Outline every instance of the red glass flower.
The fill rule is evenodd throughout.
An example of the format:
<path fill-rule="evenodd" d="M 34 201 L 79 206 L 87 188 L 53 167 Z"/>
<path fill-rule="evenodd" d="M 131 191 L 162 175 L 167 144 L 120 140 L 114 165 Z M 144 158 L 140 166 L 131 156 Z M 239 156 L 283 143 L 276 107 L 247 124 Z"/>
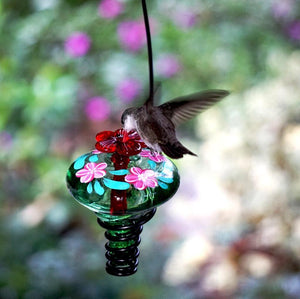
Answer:
<path fill-rule="evenodd" d="M 118 153 L 119 155 L 128 156 L 136 155 L 142 151 L 146 146 L 136 131 L 133 130 L 129 132 L 123 129 L 119 129 L 115 131 L 104 131 L 97 134 L 96 137 L 97 142 L 95 145 L 96 149 L 102 152 L 111 153 Z"/>

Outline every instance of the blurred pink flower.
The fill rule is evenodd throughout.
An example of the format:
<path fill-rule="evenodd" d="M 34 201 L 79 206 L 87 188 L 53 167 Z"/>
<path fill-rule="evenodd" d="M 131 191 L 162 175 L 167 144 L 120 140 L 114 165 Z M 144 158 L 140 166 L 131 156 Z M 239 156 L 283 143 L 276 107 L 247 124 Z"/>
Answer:
<path fill-rule="evenodd" d="M 140 50 L 146 43 L 146 36 L 145 32 L 144 23 L 141 21 L 124 21 L 126 22 L 121 22 L 118 26 L 118 32 L 119 40 L 123 47 L 126 49 L 134 52 Z"/>
<path fill-rule="evenodd" d="M 193 11 L 187 10 L 182 10 L 184 11 L 179 11 L 174 15 L 173 20 L 175 24 L 182 28 L 186 28 L 185 29 L 193 27 L 197 22 L 197 13 L 196 15 Z"/>
<path fill-rule="evenodd" d="M 144 190 L 148 187 L 154 188 L 154 187 L 158 186 L 158 182 L 155 176 L 155 172 L 153 170 L 147 169 L 142 169 L 138 167 L 132 167 L 130 170 L 130 174 L 126 175 L 125 177 L 125 181 L 129 183 L 132 183 L 136 189 L 140 190 Z"/>
<path fill-rule="evenodd" d="M 99 5 L 98 10 L 99 15 L 104 18 L 111 19 L 115 18 L 117 16 L 121 13 L 122 13 L 124 8 L 122 3 L 116 0 L 102 0 Z"/>
<path fill-rule="evenodd" d="M 288 28 L 288 33 L 289 37 L 295 40 L 300 40 L 300 21 L 296 21 L 292 23 L 291 23 Z"/>
<path fill-rule="evenodd" d="M 161 76 L 166 78 L 171 77 L 178 73 L 182 68 L 180 63 L 176 57 L 177 56 L 175 56 L 171 54 L 168 54 L 161 56 L 156 62 L 157 73 Z"/>
<path fill-rule="evenodd" d="M 157 152 L 153 152 L 149 150 L 142 150 L 142 151 L 139 155 L 143 157 L 146 157 L 155 162 L 160 163 L 166 161 L 166 160 L 165 156 L 164 156 Z"/>
<path fill-rule="evenodd" d="M 98 163 L 90 162 L 92 163 L 87 163 L 82 169 L 76 172 L 76 177 L 80 177 L 80 182 L 83 183 L 87 183 L 91 182 L 94 178 L 103 178 L 101 177 L 105 176 L 106 172 L 104 169 L 108 166 L 107 165 L 106 163 Z"/>
<path fill-rule="evenodd" d="M 107 119 L 109 117 L 111 110 L 110 102 L 105 98 L 103 97 L 93 97 L 88 100 L 85 109 L 86 114 L 89 118 L 90 119 L 94 121 L 103 121 Z"/>
<path fill-rule="evenodd" d="M 9 151 L 12 147 L 13 143 L 13 139 L 11 134 L 5 131 L 0 131 L 0 146 L 1 150 L 5 151 Z"/>
<path fill-rule="evenodd" d="M 294 1 L 290 0 L 278 0 L 273 3 L 271 8 L 274 18 L 279 19 L 286 19 L 290 17 L 292 12 L 294 8 Z"/>
<path fill-rule="evenodd" d="M 66 39 L 64 44 L 64 48 L 66 53 L 73 57 L 78 57 L 83 56 L 89 51 L 91 43 L 90 37 L 85 33 L 83 32 L 75 32 L 70 35 Z"/>
<path fill-rule="evenodd" d="M 116 88 L 116 95 L 125 103 L 129 103 L 136 98 L 139 94 L 142 88 L 141 84 L 138 80 L 131 78 L 127 79 L 126 79 L 120 82 Z"/>

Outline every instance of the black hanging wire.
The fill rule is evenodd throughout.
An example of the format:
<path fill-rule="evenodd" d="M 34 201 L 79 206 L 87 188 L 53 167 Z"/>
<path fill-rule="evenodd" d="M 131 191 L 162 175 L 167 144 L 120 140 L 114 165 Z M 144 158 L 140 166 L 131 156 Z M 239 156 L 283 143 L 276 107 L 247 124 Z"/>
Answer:
<path fill-rule="evenodd" d="M 144 20 L 145 27 L 146 33 L 147 43 L 148 57 L 149 77 L 149 99 L 152 100 L 153 100 L 154 94 L 154 83 L 153 64 L 153 57 L 152 50 L 151 35 L 149 21 L 147 10 L 146 0 L 141 0 L 142 4 Z"/>
<path fill-rule="evenodd" d="M 144 224 L 150 220 L 154 215 L 156 211 L 156 208 L 152 208 L 138 218 L 131 221 L 130 224 L 113 224 L 105 222 L 97 218 L 98 224 L 102 227 L 106 229 L 105 235 L 108 240 L 105 246 L 107 251 L 106 254 L 107 261 L 106 268 L 107 273 L 117 276 L 125 276 L 134 274 L 137 270 L 139 253 L 138 246 L 141 240 L 140 235 Z M 149 96 L 148 101 L 149 103 L 153 102 L 154 92 L 153 58 L 152 53 L 151 36 L 148 15 L 147 11 L 146 0 L 141 0 L 142 4 L 144 19 L 147 41 L 149 76 Z"/>

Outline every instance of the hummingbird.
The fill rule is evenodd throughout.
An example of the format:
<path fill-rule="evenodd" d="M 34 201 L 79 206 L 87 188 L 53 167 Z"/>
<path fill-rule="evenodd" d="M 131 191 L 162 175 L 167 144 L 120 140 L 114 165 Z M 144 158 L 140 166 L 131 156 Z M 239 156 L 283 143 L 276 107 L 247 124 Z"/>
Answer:
<path fill-rule="evenodd" d="M 184 154 L 197 155 L 185 147 L 176 137 L 176 127 L 212 106 L 230 94 L 225 90 L 217 90 L 219 89 L 208 90 L 184 96 L 178 97 L 158 106 L 154 106 L 154 98 L 156 98 L 160 90 L 160 86 L 157 86 L 153 96 L 149 96 L 148 98 L 142 106 L 129 108 L 124 111 L 121 118 L 121 123 L 126 131 L 135 130 L 139 135 L 145 144 L 152 150 L 160 153 L 162 152 L 171 158 L 176 159 L 182 158 Z"/>

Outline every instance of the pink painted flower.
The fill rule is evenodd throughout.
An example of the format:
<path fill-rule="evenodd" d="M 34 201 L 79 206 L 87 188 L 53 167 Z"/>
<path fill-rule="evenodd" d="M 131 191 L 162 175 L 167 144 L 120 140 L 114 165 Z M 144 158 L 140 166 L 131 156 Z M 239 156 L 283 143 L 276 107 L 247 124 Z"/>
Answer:
<path fill-rule="evenodd" d="M 135 52 L 141 49 L 146 43 L 146 38 L 145 29 L 144 25 L 142 21 L 126 21 L 120 23 L 117 30 L 118 32 L 119 40 L 123 47 L 128 50 L 131 51 Z"/>
<path fill-rule="evenodd" d="M 141 84 L 138 80 L 130 78 L 128 79 L 126 79 L 120 82 L 116 88 L 116 95 L 125 103 L 129 103 L 132 101 L 139 95 L 142 88 Z"/>
<path fill-rule="evenodd" d="M 155 162 L 160 163 L 166 161 L 166 160 L 165 156 L 164 156 L 157 152 L 152 152 L 149 150 L 143 150 L 139 155 L 143 157 L 149 158 L 151 160 Z"/>
<path fill-rule="evenodd" d="M 163 77 L 168 78 L 173 76 L 179 72 L 182 68 L 180 63 L 176 57 L 176 56 L 171 54 L 167 54 L 162 56 L 156 61 L 156 66 L 158 74 Z"/>
<path fill-rule="evenodd" d="M 88 100 L 86 105 L 85 108 L 86 116 L 93 121 L 102 121 L 106 120 L 109 116 L 111 112 L 111 108 L 110 103 L 106 98 L 102 97 L 98 96 L 100 97 L 93 97 Z"/>
<path fill-rule="evenodd" d="M 112 19 L 114 18 L 123 12 L 124 8 L 122 3 L 116 0 L 102 0 L 99 5 L 98 10 L 99 15 L 104 18 L 108 19 Z"/>
<path fill-rule="evenodd" d="M 125 177 L 125 181 L 129 183 L 132 183 L 136 189 L 140 190 L 144 190 L 148 187 L 154 188 L 158 186 L 158 182 L 155 176 L 155 172 L 153 170 L 147 169 L 142 169 L 138 167 L 132 167 L 130 170 L 130 174 L 126 175 Z"/>
<path fill-rule="evenodd" d="M 90 37 L 85 33 L 83 32 L 74 32 L 65 40 L 64 47 L 66 53 L 73 57 L 78 57 L 83 56 L 89 51 L 91 43 Z"/>
<path fill-rule="evenodd" d="M 100 178 L 104 176 L 105 176 L 106 172 L 104 169 L 108 166 L 107 165 L 106 163 L 98 163 L 90 162 L 92 163 L 87 163 L 84 167 L 84 168 L 76 172 L 76 177 L 80 177 L 80 182 L 83 183 L 87 183 L 91 182 L 94 178 Z"/>

